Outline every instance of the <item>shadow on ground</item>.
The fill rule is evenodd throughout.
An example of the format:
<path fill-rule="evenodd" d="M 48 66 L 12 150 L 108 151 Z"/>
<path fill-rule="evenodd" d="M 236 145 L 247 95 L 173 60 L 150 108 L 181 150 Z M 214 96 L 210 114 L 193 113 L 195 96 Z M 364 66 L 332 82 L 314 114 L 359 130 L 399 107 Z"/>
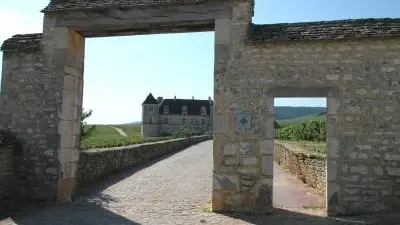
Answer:
<path fill-rule="evenodd" d="M 268 215 L 254 215 L 248 214 L 224 213 L 219 215 L 232 218 L 239 221 L 243 221 L 244 223 L 256 225 L 395 225 L 400 224 L 400 215 L 396 212 L 389 212 L 365 215 L 364 216 L 334 217 L 322 216 L 310 214 L 310 213 L 305 211 L 301 212 L 283 209 L 274 209 L 274 212 Z M 207 221 L 202 221 L 206 224 L 207 224 Z"/>
<path fill-rule="evenodd" d="M 152 159 L 151 159 L 136 166 L 118 171 L 93 184 L 79 188 L 78 192 L 74 198 L 73 207 L 78 209 L 78 208 L 83 206 L 86 208 L 82 212 L 75 210 L 72 212 L 88 218 L 95 214 L 101 214 L 105 217 L 109 218 L 105 224 L 139 224 L 131 221 L 123 222 L 122 223 L 123 217 L 117 215 L 102 208 L 100 204 L 108 203 L 115 200 L 101 192 L 102 191 L 128 177 L 161 161 L 187 149 L 189 147 Z M 30 219 L 30 215 L 39 214 L 43 211 L 53 210 L 55 209 L 68 211 L 67 207 L 71 207 L 71 204 L 61 205 L 54 205 L 53 203 L 33 201 L 22 199 L 9 199 L 0 201 L 0 225 L 2 225 L 1 220 L 8 219 L 20 218 L 25 217 Z M 74 222 L 75 217 L 70 219 L 71 214 L 71 210 L 67 213 L 59 213 L 61 221 L 65 215 L 66 224 L 104 224 L 99 221 L 92 221 L 92 223 L 85 223 L 85 219 L 78 218 Z M 40 221 L 29 222 L 24 219 L 22 223 L 18 223 L 15 221 L 16 224 L 53 224 L 51 218 L 47 218 L 50 222 L 48 223 Z M 110 223 L 112 217 L 115 220 Z M 54 215 L 58 215 L 56 212 Z M 191 145 L 196 146 L 197 144 Z"/>
<path fill-rule="evenodd" d="M 114 224 L 123 225 L 138 225 L 140 224 L 126 218 L 103 208 L 102 205 L 95 202 L 86 200 L 74 202 L 74 204 L 56 205 L 39 209 L 31 209 L 19 212 L 14 215 L 11 215 L 6 217 L 0 218 L 0 225 L 6 224 L 9 225 L 13 224 L 22 225 L 73 225 L 104 225 L 110 225 Z M 101 199 L 107 202 L 114 201 L 108 196 L 102 196 Z"/>

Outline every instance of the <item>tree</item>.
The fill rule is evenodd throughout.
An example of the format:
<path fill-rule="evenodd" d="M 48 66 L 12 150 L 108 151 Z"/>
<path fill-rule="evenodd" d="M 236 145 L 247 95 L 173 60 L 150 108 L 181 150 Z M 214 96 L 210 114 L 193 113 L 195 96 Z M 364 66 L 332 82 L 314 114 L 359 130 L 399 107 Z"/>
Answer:
<path fill-rule="evenodd" d="M 92 115 L 93 110 L 85 111 L 82 108 L 82 112 L 80 120 L 80 129 L 81 131 L 80 140 L 83 140 L 87 138 L 92 135 L 92 134 L 96 127 L 94 125 L 90 126 L 89 127 L 85 121 L 85 119 L 86 119 Z"/>

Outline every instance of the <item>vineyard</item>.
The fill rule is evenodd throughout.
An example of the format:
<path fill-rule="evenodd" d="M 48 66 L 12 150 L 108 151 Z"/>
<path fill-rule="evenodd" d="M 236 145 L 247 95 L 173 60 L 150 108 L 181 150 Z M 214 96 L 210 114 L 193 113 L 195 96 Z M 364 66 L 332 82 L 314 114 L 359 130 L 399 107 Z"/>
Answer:
<path fill-rule="evenodd" d="M 141 138 L 141 125 L 95 125 L 95 128 L 90 136 L 89 136 L 81 142 L 81 149 L 83 150 L 87 149 L 98 148 L 117 147 L 148 142 L 160 141 L 168 139 L 172 137 L 157 137 Z M 125 132 L 127 136 L 123 136 L 116 131 L 114 127 L 120 128 Z"/>
<path fill-rule="evenodd" d="M 312 116 L 307 116 L 302 119 L 295 120 L 294 118 L 290 123 L 288 120 L 281 121 L 277 121 L 278 125 L 276 131 L 275 139 L 290 143 L 295 144 L 301 148 L 307 150 L 314 152 L 322 153 L 326 154 L 327 150 L 326 141 L 326 118 L 322 115 L 316 115 Z"/>

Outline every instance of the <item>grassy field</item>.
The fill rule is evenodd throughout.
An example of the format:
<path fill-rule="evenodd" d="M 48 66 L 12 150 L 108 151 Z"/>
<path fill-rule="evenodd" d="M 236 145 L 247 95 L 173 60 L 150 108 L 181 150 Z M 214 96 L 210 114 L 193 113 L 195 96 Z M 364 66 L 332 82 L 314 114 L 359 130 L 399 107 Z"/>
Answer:
<path fill-rule="evenodd" d="M 277 142 L 284 144 L 290 145 L 302 150 L 310 152 L 314 152 L 322 154 L 326 154 L 327 152 L 327 146 L 326 142 L 305 141 L 294 141 L 280 140 Z"/>
<path fill-rule="evenodd" d="M 95 124 L 96 128 L 90 137 L 82 141 L 81 145 L 81 149 L 101 148 L 110 147 L 116 147 L 147 142 L 163 140 L 169 139 L 166 137 L 161 137 L 141 138 L 141 129 L 140 125 L 96 125 Z M 118 133 L 113 127 L 117 127 L 123 130 L 128 136 L 123 136 Z"/>

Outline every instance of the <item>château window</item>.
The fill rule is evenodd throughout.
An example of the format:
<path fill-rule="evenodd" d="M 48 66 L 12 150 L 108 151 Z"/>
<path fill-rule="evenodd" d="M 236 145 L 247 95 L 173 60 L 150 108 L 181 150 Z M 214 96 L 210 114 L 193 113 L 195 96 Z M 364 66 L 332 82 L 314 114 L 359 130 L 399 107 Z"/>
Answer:
<path fill-rule="evenodd" d="M 187 112 L 188 110 L 187 106 L 182 106 L 182 115 L 186 115 L 189 113 Z"/>
<path fill-rule="evenodd" d="M 168 118 L 164 118 L 164 124 L 168 124 Z"/>
<path fill-rule="evenodd" d="M 169 114 L 169 106 L 165 105 L 167 106 L 164 106 L 163 110 L 163 114 Z"/>
<path fill-rule="evenodd" d="M 205 123 L 205 119 L 201 119 L 201 124 L 204 125 Z"/>
<path fill-rule="evenodd" d="M 204 116 L 206 115 L 207 111 L 206 112 L 206 107 L 202 106 L 201 109 L 201 115 Z"/>
<path fill-rule="evenodd" d="M 194 120 L 195 119 L 191 118 L 191 124 L 194 124 Z"/>
<path fill-rule="evenodd" d="M 186 118 L 182 118 L 182 124 L 186 124 Z"/>
<path fill-rule="evenodd" d="M 152 124 L 152 117 L 149 117 L 149 123 Z"/>

